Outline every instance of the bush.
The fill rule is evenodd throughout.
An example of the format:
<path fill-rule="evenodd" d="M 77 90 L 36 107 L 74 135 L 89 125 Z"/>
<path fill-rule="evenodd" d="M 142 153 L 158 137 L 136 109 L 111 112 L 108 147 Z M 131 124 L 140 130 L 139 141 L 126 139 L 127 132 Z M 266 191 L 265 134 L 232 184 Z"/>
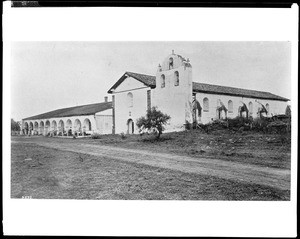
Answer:
<path fill-rule="evenodd" d="M 163 113 L 156 108 L 158 107 L 151 107 L 153 108 L 147 110 L 146 116 L 141 117 L 138 119 L 137 120 L 136 124 L 140 129 L 140 131 L 146 130 L 151 131 L 156 131 L 157 133 L 157 137 L 155 138 L 159 139 L 160 136 L 164 130 L 164 125 L 169 121 L 171 117 L 168 115 Z"/>
<path fill-rule="evenodd" d="M 120 135 L 121 135 L 121 139 L 126 139 L 127 137 L 123 131 Z"/>
<path fill-rule="evenodd" d="M 102 137 L 101 134 L 95 133 L 91 135 L 91 138 L 94 139 L 100 139 Z"/>
<path fill-rule="evenodd" d="M 249 126 L 249 128 L 252 128 L 253 120 L 252 118 L 248 118 L 248 119 L 243 117 L 237 116 L 239 117 L 236 117 L 232 119 L 227 119 L 228 124 L 228 128 L 238 128 L 242 127 Z"/>
<path fill-rule="evenodd" d="M 259 131 L 266 132 L 267 130 L 267 126 L 269 122 L 264 118 L 257 118 L 253 120 L 253 128 L 255 131 Z"/>
<path fill-rule="evenodd" d="M 189 130 L 193 127 L 194 129 L 194 125 L 187 121 L 186 120 L 185 126 L 185 130 Z"/>

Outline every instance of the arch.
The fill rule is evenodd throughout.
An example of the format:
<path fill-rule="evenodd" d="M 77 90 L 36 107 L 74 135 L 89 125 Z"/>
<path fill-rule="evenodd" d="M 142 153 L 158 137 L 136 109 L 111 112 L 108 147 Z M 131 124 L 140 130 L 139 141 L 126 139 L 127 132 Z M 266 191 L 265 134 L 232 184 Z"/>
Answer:
<path fill-rule="evenodd" d="M 34 129 L 33 122 L 30 122 L 29 125 L 29 133 L 32 135 L 34 133 Z"/>
<path fill-rule="evenodd" d="M 55 135 L 56 137 L 57 133 L 57 122 L 54 120 L 52 120 L 51 125 L 51 131 L 53 131 L 53 135 Z"/>
<path fill-rule="evenodd" d="M 217 101 L 217 118 L 220 119 L 226 119 L 227 117 L 227 112 L 228 110 L 224 104 L 219 98 Z"/>
<path fill-rule="evenodd" d="M 243 105 L 239 106 L 238 110 L 239 114 L 240 117 L 244 117 L 244 114 L 247 119 L 248 119 L 249 110 L 248 109 L 245 103 L 241 102 L 241 104 Z"/>
<path fill-rule="evenodd" d="M 163 73 L 161 76 L 161 88 L 164 88 L 165 86 L 165 76 Z"/>
<path fill-rule="evenodd" d="M 199 120 L 200 121 L 201 121 L 202 109 L 202 108 L 199 102 L 196 98 L 196 96 L 193 96 L 193 122 L 197 124 Z"/>
<path fill-rule="evenodd" d="M 66 127 L 67 135 L 72 135 L 72 122 L 69 118 L 66 122 Z"/>
<path fill-rule="evenodd" d="M 25 122 L 24 125 L 24 133 L 26 136 L 29 132 L 29 126 L 28 122 Z"/>
<path fill-rule="evenodd" d="M 253 115 L 253 103 L 250 101 L 248 105 L 249 107 L 248 111 L 249 110 L 250 117 L 251 116 Z"/>
<path fill-rule="evenodd" d="M 179 73 L 180 72 L 176 71 L 174 73 L 174 86 L 179 86 Z"/>
<path fill-rule="evenodd" d="M 134 132 L 134 123 L 132 119 L 128 119 L 127 122 L 127 133 L 129 134 L 133 134 Z"/>
<path fill-rule="evenodd" d="M 39 130 L 39 124 L 36 120 L 34 123 L 34 134 L 38 134 Z"/>
<path fill-rule="evenodd" d="M 82 129 L 81 128 L 81 121 L 78 119 L 77 118 L 74 122 L 74 130 L 75 134 L 81 134 Z"/>
<path fill-rule="evenodd" d="M 203 100 L 203 111 L 205 112 L 209 112 L 209 100 L 206 96 Z"/>
<path fill-rule="evenodd" d="M 233 102 L 234 101 L 230 100 L 228 102 L 228 113 L 233 113 Z"/>
<path fill-rule="evenodd" d="M 89 131 L 93 130 L 92 129 L 91 122 L 88 118 L 86 118 L 83 123 L 83 130 L 84 132 Z"/>
<path fill-rule="evenodd" d="M 263 104 L 257 100 L 255 100 L 259 105 L 257 113 L 257 114 L 261 119 L 263 116 L 264 113 L 267 117 L 268 112 L 264 104 Z"/>
<path fill-rule="evenodd" d="M 51 127 L 53 131 L 56 131 L 57 129 L 57 123 L 54 119 L 51 124 Z"/>
<path fill-rule="evenodd" d="M 59 133 L 61 133 L 62 136 L 65 130 L 65 128 L 63 120 L 60 120 L 58 124 L 58 129 Z"/>
<path fill-rule="evenodd" d="M 127 95 L 127 101 L 128 107 L 133 107 L 133 95 L 130 91 Z"/>
<path fill-rule="evenodd" d="M 68 128 L 72 127 L 72 122 L 69 118 L 66 122 L 66 128 Z"/>
<path fill-rule="evenodd" d="M 290 116 L 291 116 L 291 106 L 289 105 L 287 105 L 285 111 L 285 115 Z"/>
<path fill-rule="evenodd" d="M 40 123 L 40 130 L 39 134 L 44 134 L 45 124 L 42 120 Z"/>
<path fill-rule="evenodd" d="M 46 135 L 50 130 L 50 122 L 48 119 L 45 123 L 45 131 L 44 129 L 45 133 Z"/>

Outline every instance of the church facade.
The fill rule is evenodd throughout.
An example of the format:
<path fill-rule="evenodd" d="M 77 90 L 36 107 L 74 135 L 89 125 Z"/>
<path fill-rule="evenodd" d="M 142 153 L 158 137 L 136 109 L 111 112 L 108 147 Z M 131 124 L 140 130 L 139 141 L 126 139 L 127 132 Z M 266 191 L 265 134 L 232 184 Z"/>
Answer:
<path fill-rule="evenodd" d="M 113 126 L 114 125 L 114 133 L 138 133 L 138 129 L 135 124 L 138 118 L 145 115 L 147 110 L 151 107 L 155 106 L 164 113 L 170 115 L 171 119 L 166 127 L 167 132 L 184 130 L 186 124 L 199 123 L 205 124 L 211 121 L 218 119 L 233 118 L 237 116 L 257 118 L 263 116 L 267 117 L 273 115 L 284 114 L 289 100 L 285 98 L 271 93 L 244 89 L 193 82 L 192 70 L 192 66 L 189 60 L 173 52 L 158 66 L 155 77 L 153 76 L 130 72 L 126 72 L 107 92 L 112 95 L 115 114 Z"/>

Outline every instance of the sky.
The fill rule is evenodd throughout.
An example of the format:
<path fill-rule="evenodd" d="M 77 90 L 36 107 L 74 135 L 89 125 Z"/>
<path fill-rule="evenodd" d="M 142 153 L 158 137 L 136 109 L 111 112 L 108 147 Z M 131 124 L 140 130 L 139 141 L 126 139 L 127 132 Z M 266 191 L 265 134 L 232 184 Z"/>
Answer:
<path fill-rule="evenodd" d="M 126 71 L 130 71 L 144 74 L 155 75 L 158 66 L 172 51 L 189 59 L 192 65 L 193 81 L 198 82 L 270 92 L 291 99 L 291 47 L 290 42 L 205 42 L 90 42 L 35 42 L 12 42 L 11 49 L 11 117 L 16 120 L 62 108 L 93 103 L 103 102 L 105 96 L 112 97 L 106 92 Z"/>

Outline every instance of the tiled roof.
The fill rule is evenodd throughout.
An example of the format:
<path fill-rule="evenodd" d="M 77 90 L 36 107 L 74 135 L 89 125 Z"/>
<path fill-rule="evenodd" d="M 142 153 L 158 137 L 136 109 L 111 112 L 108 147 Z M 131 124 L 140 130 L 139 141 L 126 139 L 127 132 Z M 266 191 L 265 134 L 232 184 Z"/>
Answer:
<path fill-rule="evenodd" d="M 244 89 L 231 87 L 215 85 L 193 82 L 193 90 L 194 92 L 198 92 L 214 94 L 230 95 L 235 96 L 245 97 L 263 99 L 277 100 L 284 101 L 288 101 L 289 99 L 267 92 L 251 90 Z"/>
<path fill-rule="evenodd" d="M 154 76 L 149 75 L 141 74 L 130 72 L 126 72 L 125 74 L 134 78 L 151 87 L 155 87 L 156 85 L 156 77 Z"/>
<path fill-rule="evenodd" d="M 50 118 L 67 117 L 85 115 L 92 115 L 98 112 L 113 108 L 112 107 L 112 102 L 101 102 L 103 103 L 98 103 L 86 105 L 78 106 L 67 108 L 60 109 L 41 114 L 34 116 L 26 118 L 23 120 L 27 120 L 46 119 Z"/>
<path fill-rule="evenodd" d="M 154 76 L 142 74 L 130 72 L 125 72 L 121 78 L 108 90 L 108 93 L 112 93 L 114 89 L 115 89 L 128 77 L 126 76 L 132 77 L 141 82 L 147 86 L 152 87 L 150 88 L 155 88 L 156 84 L 156 77 Z"/>
<path fill-rule="evenodd" d="M 264 99 L 284 101 L 289 101 L 289 99 L 267 92 L 251 90 L 244 89 L 224 86 L 215 85 L 207 84 L 203 83 L 193 82 L 193 92 L 199 92 L 213 94 L 229 95 L 236 96 L 253 98 Z M 130 76 L 138 80 L 148 86 L 152 88 L 155 88 L 156 84 L 156 77 L 154 76 L 147 75 L 136 73 L 130 72 L 126 72 L 115 84 L 113 87 L 112 86 L 108 92 L 108 93 L 112 93 L 112 90 L 117 88 L 124 80 L 126 77 L 126 75 Z"/>

